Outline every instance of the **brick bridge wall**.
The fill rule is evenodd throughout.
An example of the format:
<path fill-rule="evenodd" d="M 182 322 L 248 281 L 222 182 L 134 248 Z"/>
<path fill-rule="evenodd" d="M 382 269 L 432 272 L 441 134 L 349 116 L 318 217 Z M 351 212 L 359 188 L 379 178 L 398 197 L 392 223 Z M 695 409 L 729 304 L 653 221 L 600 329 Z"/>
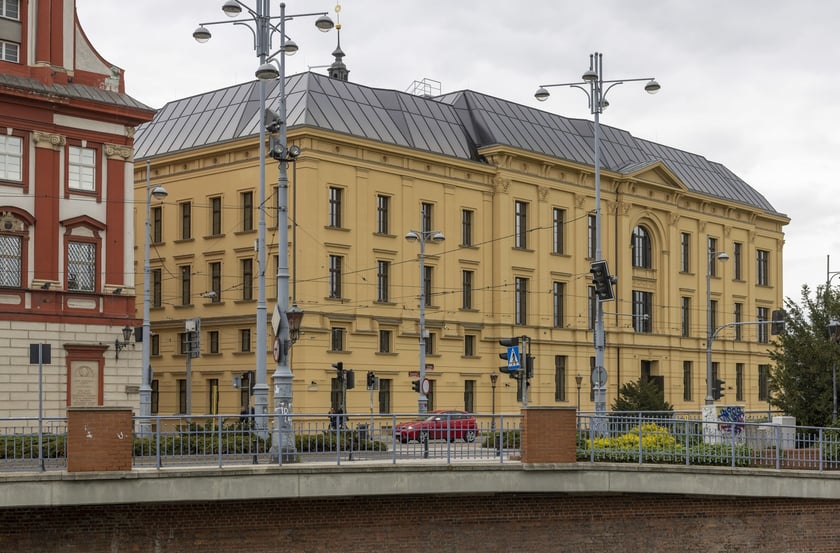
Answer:
<path fill-rule="evenodd" d="M 218 553 L 333 552 L 352 553 L 434 551 L 438 553 L 486 552 L 575 553 L 758 552 L 766 553 L 804 551 L 815 553 L 837 551 L 840 546 L 840 525 L 835 524 L 840 501 L 826 500 L 627 494 L 587 496 L 552 493 L 461 496 L 372 496 L 344 498 L 277 500 L 0 509 L 0 551 L 38 553 L 110 553 L 115 551 L 134 553 Z"/>

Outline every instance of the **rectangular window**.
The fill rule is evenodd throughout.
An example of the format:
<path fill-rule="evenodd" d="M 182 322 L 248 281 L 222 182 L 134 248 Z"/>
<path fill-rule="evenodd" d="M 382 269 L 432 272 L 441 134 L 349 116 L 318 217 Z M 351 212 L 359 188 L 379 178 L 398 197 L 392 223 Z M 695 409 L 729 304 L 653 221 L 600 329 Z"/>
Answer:
<path fill-rule="evenodd" d="M 514 324 L 519 325 L 526 325 L 528 313 L 527 309 L 528 287 L 528 278 L 516 277 L 515 280 L 515 317 Z"/>
<path fill-rule="evenodd" d="M 476 380 L 464 380 L 464 410 L 469 413 L 475 412 L 475 404 L 476 384 Z"/>
<path fill-rule="evenodd" d="M 680 271 L 686 273 L 690 272 L 690 246 L 691 234 L 683 232 L 680 236 Z"/>
<path fill-rule="evenodd" d="M 769 401 L 769 392 L 770 370 L 770 365 L 762 364 L 758 366 L 758 401 Z"/>
<path fill-rule="evenodd" d="M 462 309 L 468 310 L 473 308 L 473 281 L 474 271 L 462 271 Z"/>
<path fill-rule="evenodd" d="M 241 299 L 247 301 L 253 300 L 253 286 L 254 282 L 253 263 L 253 259 L 249 258 L 240 260 L 241 268 L 241 278 L 242 294 Z"/>
<path fill-rule="evenodd" d="M 151 216 L 151 242 L 154 244 L 160 244 L 162 241 L 162 206 L 155 206 L 151 208 L 150 218 Z"/>
<path fill-rule="evenodd" d="M 19 10 L 20 0 L 0 0 L 0 17 L 17 20 L 19 19 Z"/>
<path fill-rule="evenodd" d="M 191 267 L 187 265 L 188 266 L 181 266 L 180 269 L 181 297 L 181 305 L 191 305 Z"/>
<path fill-rule="evenodd" d="M 336 299 L 342 297 L 342 256 L 330 255 L 329 258 L 329 284 L 328 297 Z"/>
<path fill-rule="evenodd" d="M 378 395 L 379 403 L 379 414 L 387 414 L 391 413 L 391 400 L 392 380 L 380 378 L 379 383 L 379 391 Z"/>
<path fill-rule="evenodd" d="M 756 254 L 756 274 L 757 278 L 756 285 L 765 286 L 769 285 L 769 251 L 761 250 L 757 250 Z"/>
<path fill-rule="evenodd" d="M 461 231 L 462 236 L 461 241 L 462 246 L 473 246 L 473 210 L 466 210 L 462 210 Z"/>
<path fill-rule="evenodd" d="M 432 232 L 433 218 L 433 204 L 424 202 L 421 202 L 421 232 L 428 233 Z"/>
<path fill-rule="evenodd" d="M 219 331 L 208 331 L 209 347 L 209 353 L 216 354 L 220 353 L 219 344 Z"/>
<path fill-rule="evenodd" d="M 716 238 L 708 237 L 707 240 L 708 271 L 707 274 L 713 277 L 717 277 L 717 257 L 716 257 L 719 252 Z"/>
<path fill-rule="evenodd" d="M 96 282 L 96 246 L 94 243 L 82 242 L 68 242 L 67 283 L 67 289 L 72 290 L 92 292 L 95 288 Z"/>
<path fill-rule="evenodd" d="M 597 299 L 594 286 L 587 286 L 588 301 L 588 329 L 594 329 L 596 315 L 597 303 Z"/>
<path fill-rule="evenodd" d="M 563 402 L 567 401 L 567 387 L 566 383 L 567 377 L 567 356 L 559 355 L 554 355 L 555 373 L 555 402 Z"/>
<path fill-rule="evenodd" d="M 377 261 L 377 302 L 389 302 L 389 288 L 390 266 L 391 265 L 389 261 Z"/>
<path fill-rule="evenodd" d="M 337 352 L 344 351 L 344 339 L 345 329 L 340 327 L 332 327 L 331 330 L 331 334 L 330 351 Z"/>
<path fill-rule="evenodd" d="M 692 401 L 692 361 L 683 361 L 683 401 Z"/>
<path fill-rule="evenodd" d="M 632 293 L 633 301 L 633 323 L 635 331 L 641 333 L 652 333 L 653 302 L 653 294 L 650 292 L 636 291 L 635 289 Z"/>
<path fill-rule="evenodd" d="M 390 197 L 385 195 L 377 195 L 377 233 L 382 234 L 389 234 L 390 228 L 390 213 L 389 209 L 390 205 Z"/>
<path fill-rule="evenodd" d="M 254 216 L 253 193 L 254 192 L 248 191 L 240 193 L 240 195 L 242 226 L 242 231 L 250 231 L 254 229 L 254 222 L 253 224 Z"/>
<path fill-rule="evenodd" d="M 718 304 L 717 300 L 710 300 L 709 307 L 709 311 L 708 315 L 710 319 L 709 326 L 712 333 L 717 329 L 717 324 L 718 318 L 717 316 Z"/>
<path fill-rule="evenodd" d="M 159 413 L 159 398 L 160 394 L 159 389 L 159 380 L 155 379 L 151 381 L 151 414 L 155 415 Z"/>
<path fill-rule="evenodd" d="M 553 320 L 553 328 L 562 328 L 564 325 L 564 309 L 565 287 L 565 283 L 559 282 L 554 282 L 552 292 Z"/>
<path fill-rule="evenodd" d="M 744 363 L 736 363 L 736 401 L 744 401 Z"/>
<path fill-rule="evenodd" d="M 153 356 L 160 356 L 160 336 L 157 334 L 152 334 L 150 342 L 150 354 Z"/>
<path fill-rule="evenodd" d="M 431 301 L 433 289 L 432 290 L 433 278 L 434 273 L 433 268 L 434 267 L 424 266 L 424 279 L 423 283 L 424 295 L 424 306 L 432 306 L 432 301 Z"/>
<path fill-rule="evenodd" d="M 191 348 L 190 333 L 186 332 L 181 332 L 183 333 L 178 333 L 179 343 L 179 348 L 178 353 L 181 355 L 186 355 L 191 352 Z"/>
<path fill-rule="evenodd" d="M 186 414 L 187 410 L 187 387 L 185 379 L 177 379 L 178 397 L 178 414 Z"/>
<path fill-rule="evenodd" d="M 733 278 L 736 280 L 742 280 L 742 244 L 737 242 L 733 243 Z"/>
<path fill-rule="evenodd" d="M 734 303 L 734 323 L 741 323 L 742 321 L 743 303 Z M 735 341 L 742 341 L 742 325 L 736 324 L 734 328 Z"/>
<path fill-rule="evenodd" d="M 690 326 L 691 304 L 689 297 L 681 297 L 681 337 L 690 337 Z"/>
<path fill-rule="evenodd" d="M 528 203 L 521 201 L 515 201 L 514 243 L 514 247 L 522 249 L 526 249 L 528 245 L 527 235 L 528 231 Z"/>
<path fill-rule="evenodd" d="M 208 387 L 209 395 L 208 399 L 209 409 L 209 414 L 214 415 L 219 414 L 219 392 L 220 392 L 218 379 L 208 379 Z"/>
<path fill-rule="evenodd" d="M 21 182 L 23 178 L 23 140 L 21 137 L 5 135 L 0 135 L 0 180 Z"/>
<path fill-rule="evenodd" d="M 211 299 L 211 303 L 219 303 L 221 300 L 221 282 L 222 278 L 221 271 L 222 262 L 212 262 L 209 264 L 210 276 L 210 291 L 213 293 Z"/>
<path fill-rule="evenodd" d="M 336 187 L 329 187 L 329 217 L 328 226 L 334 228 L 342 228 L 342 197 L 343 189 Z"/>
<path fill-rule="evenodd" d="M 2 40 L 0 40 L 0 60 L 14 63 L 18 63 L 20 58 L 19 54 L 20 46 L 18 43 Z"/>
<path fill-rule="evenodd" d="M 392 330 L 379 330 L 379 353 L 391 353 L 392 349 Z"/>
<path fill-rule="evenodd" d="M 22 238 L 18 236 L 6 235 L 0 235 L 0 287 L 15 288 L 21 287 L 22 283 L 22 269 L 23 265 L 22 248 Z"/>
<path fill-rule="evenodd" d="M 187 240 L 192 238 L 191 229 L 191 202 L 181 202 L 179 206 L 181 223 L 181 231 L 180 240 Z"/>
<path fill-rule="evenodd" d="M 464 337 L 464 357 L 476 357 L 476 346 L 475 348 L 476 340 L 476 336 L 474 335 L 466 334 Z"/>
<path fill-rule="evenodd" d="M 246 353 L 251 351 L 251 329 L 240 329 L 239 332 L 240 352 Z"/>
<path fill-rule="evenodd" d="M 151 286 L 151 307 L 158 308 L 162 307 L 162 269 L 151 269 L 150 288 Z"/>
<path fill-rule="evenodd" d="M 563 254 L 565 250 L 564 246 L 565 238 L 565 228 L 566 210 L 559 208 L 553 208 L 552 213 L 552 253 L 557 254 Z"/>
<path fill-rule="evenodd" d="M 210 198 L 211 224 L 210 232 L 211 236 L 217 236 L 222 234 L 222 198 L 217 196 Z"/>
<path fill-rule="evenodd" d="M 95 191 L 96 167 L 96 150 L 91 148 L 85 148 L 74 146 L 68 146 L 68 186 L 72 189 L 91 192 Z"/>
<path fill-rule="evenodd" d="M 436 350 L 435 345 L 436 333 L 429 332 L 425 340 L 425 349 L 426 355 L 434 355 Z"/>
<path fill-rule="evenodd" d="M 594 215 L 588 215 L 587 220 L 587 257 L 594 260 L 596 256 L 596 248 L 597 240 L 596 236 L 597 232 L 596 216 Z"/>
<path fill-rule="evenodd" d="M 769 343 L 769 325 L 765 324 L 759 324 L 757 327 L 757 339 L 758 343 Z M 769 309 L 765 307 L 757 307 L 757 321 L 769 321 Z"/>

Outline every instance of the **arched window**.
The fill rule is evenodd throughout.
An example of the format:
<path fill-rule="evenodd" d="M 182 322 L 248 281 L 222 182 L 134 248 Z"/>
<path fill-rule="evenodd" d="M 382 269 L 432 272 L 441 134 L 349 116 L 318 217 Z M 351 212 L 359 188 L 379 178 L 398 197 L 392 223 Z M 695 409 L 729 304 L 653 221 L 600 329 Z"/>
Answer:
<path fill-rule="evenodd" d="M 639 225 L 633 228 L 631 245 L 632 251 L 632 259 L 633 267 L 650 269 L 652 266 L 651 245 L 650 232 L 643 226 Z"/>

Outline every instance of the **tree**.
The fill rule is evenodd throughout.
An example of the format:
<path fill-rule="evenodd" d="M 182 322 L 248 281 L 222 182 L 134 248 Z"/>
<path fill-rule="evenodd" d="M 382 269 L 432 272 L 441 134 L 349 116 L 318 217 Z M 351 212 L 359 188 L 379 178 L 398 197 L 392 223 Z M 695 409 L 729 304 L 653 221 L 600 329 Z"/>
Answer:
<path fill-rule="evenodd" d="M 801 306 L 789 298 L 785 299 L 785 323 L 783 331 L 774 341 L 775 349 L 768 353 L 775 364 L 770 370 L 769 393 L 769 403 L 786 414 L 795 417 L 798 425 L 813 426 L 829 426 L 833 424 L 833 394 L 832 369 L 840 360 L 840 346 L 829 341 L 827 328 L 832 319 L 840 320 L 840 296 L 836 289 L 818 287 L 813 296 L 808 286 L 803 284 L 801 295 Z"/>
<path fill-rule="evenodd" d="M 635 381 L 629 382 L 621 386 L 618 396 L 612 406 L 612 411 L 673 411 L 673 406 L 664 399 L 664 394 L 658 385 L 651 380 L 641 379 Z"/>

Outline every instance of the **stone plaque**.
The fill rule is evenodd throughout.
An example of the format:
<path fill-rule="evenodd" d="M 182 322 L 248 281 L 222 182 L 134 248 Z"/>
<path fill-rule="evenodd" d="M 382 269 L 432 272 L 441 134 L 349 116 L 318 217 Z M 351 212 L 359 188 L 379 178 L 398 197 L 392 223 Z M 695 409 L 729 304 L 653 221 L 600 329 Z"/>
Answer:
<path fill-rule="evenodd" d="M 70 405 L 76 407 L 94 407 L 98 405 L 99 389 L 99 382 L 98 367 L 89 361 L 80 361 L 72 363 L 70 371 Z"/>

